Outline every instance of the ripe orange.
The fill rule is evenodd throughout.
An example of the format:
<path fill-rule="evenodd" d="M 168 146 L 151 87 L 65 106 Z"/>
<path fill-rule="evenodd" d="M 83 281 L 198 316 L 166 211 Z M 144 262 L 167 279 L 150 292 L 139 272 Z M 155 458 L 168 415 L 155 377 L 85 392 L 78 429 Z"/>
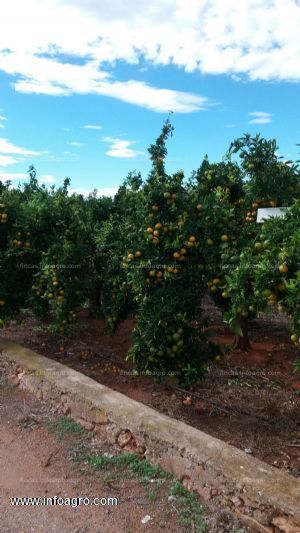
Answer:
<path fill-rule="evenodd" d="M 288 266 L 284 263 L 280 265 L 278 270 L 279 270 L 280 273 L 285 274 L 288 272 Z"/>
<path fill-rule="evenodd" d="M 158 229 L 157 230 L 162 228 L 162 224 L 160 223 L 156 223 L 154 227 L 156 228 L 154 229 Z"/>
<path fill-rule="evenodd" d="M 155 230 L 153 233 L 154 236 L 157 237 L 158 237 L 160 233 L 159 232 L 158 230 Z"/>
<path fill-rule="evenodd" d="M 147 229 L 147 233 L 150 233 L 148 234 L 153 233 L 153 228 L 152 227 L 148 227 Z"/>
<path fill-rule="evenodd" d="M 189 238 L 189 242 L 193 242 L 192 243 L 196 242 L 196 240 L 197 240 L 195 236 L 190 236 Z"/>
<path fill-rule="evenodd" d="M 180 257 L 180 253 L 178 252 L 174 252 L 173 255 L 174 259 L 179 259 Z"/>
<path fill-rule="evenodd" d="M 228 235 L 225 234 L 221 236 L 221 241 L 223 242 L 227 242 L 228 240 Z"/>

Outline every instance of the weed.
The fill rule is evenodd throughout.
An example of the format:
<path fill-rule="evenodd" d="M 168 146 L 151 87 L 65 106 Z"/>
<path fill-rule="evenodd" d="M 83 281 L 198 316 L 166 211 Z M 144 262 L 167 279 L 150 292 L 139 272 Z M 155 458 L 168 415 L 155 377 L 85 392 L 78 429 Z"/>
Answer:
<path fill-rule="evenodd" d="M 85 432 L 84 428 L 81 425 L 69 418 L 64 416 L 60 416 L 57 420 L 49 422 L 47 425 L 48 431 L 55 433 L 58 440 L 61 441 L 65 437 L 69 435 L 83 435 Z"/>
<path fill-rule="evenodd" d="M 183 527 L 187 528 L 192 529 L 197 533 L 202 533 L 206 531 L 206 526 L 205 521 L 203 517 L 204 507 L 200 503 L 198 498 L 196 494 L 190 492 L 182 486 L 181 482 L 175 481 L 171 487 L 171 495 L 174 495 L 176 498 L 175 504 L 179 514 L 178 520 L 178 524 Z"/>

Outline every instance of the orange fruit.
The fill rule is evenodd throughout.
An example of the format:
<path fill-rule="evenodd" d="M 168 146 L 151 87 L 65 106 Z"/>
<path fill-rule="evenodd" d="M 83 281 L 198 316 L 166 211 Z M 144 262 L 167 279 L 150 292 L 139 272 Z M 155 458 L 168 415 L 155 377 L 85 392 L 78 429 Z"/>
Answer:
<path fill-rule="evenodd" d="M 280 273 L 285 274 L 288 272 L 288 266 L 284 263 L 280 265 L 278 269 Z"/>

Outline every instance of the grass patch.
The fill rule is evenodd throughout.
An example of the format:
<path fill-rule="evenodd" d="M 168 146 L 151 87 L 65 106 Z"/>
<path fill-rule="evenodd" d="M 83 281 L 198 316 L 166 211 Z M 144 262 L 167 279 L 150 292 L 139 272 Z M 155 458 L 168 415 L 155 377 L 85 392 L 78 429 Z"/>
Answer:
<path fill-rule="evenodd" d="M 75 435 L 77 436 L 85 434 L 85 430 L 80 424 L 65 416 L 60 416 L 57 420 L 49 422 L 47 426 L 48 431 L 56 434 L 57 439 L 60 441 L 65 437 L 71 435 Z"/>
<path fill-rule="evenodd" d="M 71 459 L 77 466 L 82 474 L 89 474 L 100 471 L 106 474 L 103 479 L 105 484 L 119 490 L 118 483 L 125 479 L 135 480 L 142 485 L 147 499 L 152 503 L 159 500 L 164 501 L 163 517 L 166 527 L 169 520 L 176 512 L 178 531 L 185 532 L 205 533 L 206 527 L 204 514 L 205 509 L 199 500 L 198 495 L 190 492 L 170 473 L 162 469 L 159 465 L 155 465 L 131 452 L 114 455 L 96 455 L 92 453 L 87 442 L 75 442 L 70 450 Z M 55 421 L 48 424 L 48 430 L 55 433 L 59 441 L 68 435 L 81 436 L 86 433 L 80 425 L 67 417 L 62 416 Z M 168 501 L 168 495 L 175 496 Z"/>
<path fill-rule="evenodd" d="M 178 512 L 178 525 L 193 531 L 196 533 L 202 533 L 206 531 L 206 524 L 203 516 L 204 512 L 204 506 L 200 503 L 197 495 L 186 490 L 179 481 L 174 481 L 171 487 L 171 495 L 176 496 L 175 505 Z"/>

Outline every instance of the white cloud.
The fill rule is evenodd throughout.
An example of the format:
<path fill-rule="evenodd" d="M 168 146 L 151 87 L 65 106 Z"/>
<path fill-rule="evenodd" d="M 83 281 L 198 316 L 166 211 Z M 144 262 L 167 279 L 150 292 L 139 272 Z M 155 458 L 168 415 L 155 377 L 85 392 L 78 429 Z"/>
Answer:
<path fill-rule="evenodd" d="M 29 150 L 19 146 L 15 145 L 11 142 L 5 138 L 0 137 L 0 167 L 3 167 L 16 164 L 24 160 L 24 158 L 31 156 L 40 156 L 47 153 L 46 151 L 41 152 L 37 151 Z"/>
<path fill-rule="evenodd" d="M 1 115 L 0 116 L 0 121 L 6 121 L 7 120 L 5 116 Z M 0 123 L 0 129 L 4 129 L 5 127 L 5 125 L 1 122 Z"/>
<path fill-rule="evenodd" d="M 6 139 L 4 138 L 0 138 L 0 154 L 14 154 L 26 156 L 36 156 L 41 155 L 42 152 L 39 152 L 26 149 L 15 145 Z"/>
<path fill-rule="evenodd" d="M 0 123 L 0 128 L 2 128 L 2 129 L 6 127 L 4 125 Z"/>
<path fill-rule="evenodd" d="M 101 140 L 110 144 L 110 148 L 104 153 L 110 157 L 123 158 L 134 158 L 144 153 L 129 147 L 136 143 L 136 141 L 129 141 L 116 138 L 109 137 L 105 137 Z"/>
<path fill-rule="evenodd" d="M 39 183 L 48 184 L 54 184 L 56 180 L 54 176 L 50 175 L 41 175 L 43 176 L 39 177 L 38 178 Z"/>
<path fill-rule="evenodd" d="M 104 196 L 108 196 L 112 197 L 117 193 L 118 189 L 118 187 L 102 187 L 104 188 L 97 189 L 97 197 Z M 70 194 L 76 193 L 77 194 L 81 194 L 85 197 L 87 197 L 92 191 L 91 189 L 81 188 L 83 187 L 73 188 L 72 187 L 68 189 Z"/>
<path fill-rule="evenodd" d="M 4 180 L 4 181 L 8 180 L 15 181 L 21 180 L 22 181 L 28 179 L 28 174 L 24 173 L 8 173 L 2 172 L 0 169 L 0 180 Z M 1 161 L 0 163 L 1 165 Z"/>
<path fill-rule="evenodd" d="M 10 155 L 1 155 L 0 153 L 0 167 L 3 167 L 15 164 L 19 162 L 19 159 L 16 158 Z"/>
<path fill-rule="evenodd" d="M 72 142 L 67 143 L 71 146 L 78 147 L 83 147 L 84 145 L 85 144 L 76 141 L 72 141 Z"/>
<path fill-rule="evenodd" d="M 271 123 L 272 121 L 272 114 L 266 112 L 258 111 L 256 112 L 252 112 L 248 113 L 248 115 L 254 117 L 254 118 L 249 121 L 249 124 L 262 124 Z"/>
<path fill-rule="evenodd" d="M 174 65 L 189 72 L 197 71 L 203 74 L 227 74 L 235 79 L 300 81 L 300 42 L 299 38 L 300 16 L 300 4 L 298 0 L 248 0 L 244 2 L 217 0 L 135 0 L 128 2 L 122 0 L 36 0 L 9 0 L 1 9 L 0 32 L 0 69 L 12 77 L 14 87 L 17 91 L 56 96 L 67 96 L 71 94 L 97 94 L 115 98 L 159 112 L 172 111 L 186 113 L 208 108 L 211 102 L 203 96 L 175 90 L 171 87 L 155 87 L 145 82 L 132 79 L 121 81 L 104 69 L 120 61 L 136 64 L 140 76 L 142 67 Z M 34 20 L 34 32 L 28 30 Z"/>
<path fill-rule="evenodd" d="M 84 127 L 85 129 L 96 130 L 102 130 L 102 126 L 98 125 L 85 125 Z"/>

